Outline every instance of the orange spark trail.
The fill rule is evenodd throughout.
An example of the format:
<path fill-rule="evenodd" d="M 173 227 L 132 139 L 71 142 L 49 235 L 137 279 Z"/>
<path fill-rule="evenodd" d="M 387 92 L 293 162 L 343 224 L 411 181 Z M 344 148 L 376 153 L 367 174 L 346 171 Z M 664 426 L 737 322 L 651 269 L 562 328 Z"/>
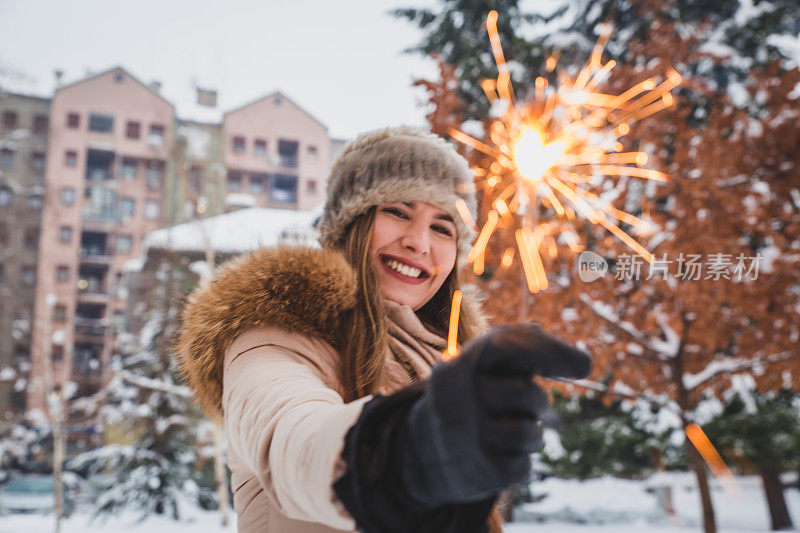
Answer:
<path fill-rule="evenodd" d="M 742 493 L 733 475 L 725 463 L 700 426 L 693 423 L 686 426 L 686 435 L 701 455 L 704 460 L 729 494 L 737 498 L 742 497 Z"/>
<path fill-rule="evenodd" d="M 459 290 L 455 290 L 453 295 L 450 318 L 447 349 L 445 351 L 442 359 L 447 360 L 457 356 L 458 350 L 457 342 L 458 326 L 462 296 L 462 292 Z"/>

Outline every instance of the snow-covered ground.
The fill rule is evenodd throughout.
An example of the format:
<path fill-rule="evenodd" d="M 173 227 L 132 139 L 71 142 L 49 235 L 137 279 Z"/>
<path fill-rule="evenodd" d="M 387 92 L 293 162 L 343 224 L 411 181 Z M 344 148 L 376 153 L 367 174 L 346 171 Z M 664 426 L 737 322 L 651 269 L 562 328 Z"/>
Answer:
<path fill-rule="evenodd" d="M 512 533 L 546 532 L 551 533 L 575 532 L 582 533 L 675 533 L 701 530 L 699 503 L 692 476 L 688 474 L 670 474 L 658 478 L 661 482 L 672 485 L 677 516 L 671 519 L 658 510 L 655 495 L 646 490 L 656 481 L 632 481 L 609 478 L 602 478 L 581 482 L 551 478 L 533 485 L 534 494 L 546 496 L 538 502 L 526 504 L 517 511 L 518 522 L 506 526 L 505 531 Z M 222 528 L 217 513 L 192 510 L 182 523 L 155 517 L 138 523 L 135 516 L 128 515 L 91 521 L 88 512 L 79 512 L 64 522 L 62 532 L 67 533 L 167 533 L 187 531 L 194 533 L 235 532 L 235 520 L 226 528 Z M 738 488 L 723 490 L 719 483 L 712 481 L 713 496 L 720 533 L 752 533 L 769 531 L 768 512 L 757 477 L 740 477 L 736 479 Z M 53 531 L 53 518 L 47 516 L 12 515 L 0 517 L 0 533 L 49 533 Z M 785 491 L 795 525 L 800 525 L 800 491 L 795 488 Z"/>

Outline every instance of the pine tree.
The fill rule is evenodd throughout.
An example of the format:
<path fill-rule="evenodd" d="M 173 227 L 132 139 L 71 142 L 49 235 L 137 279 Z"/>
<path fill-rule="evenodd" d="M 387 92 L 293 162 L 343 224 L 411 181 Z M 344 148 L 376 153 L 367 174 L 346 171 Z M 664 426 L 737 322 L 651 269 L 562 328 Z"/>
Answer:
<path fill-rule="evenodd" d="M 785 389 L 775 393 L 764 394 L 738 391 L 728 398 L 721 413 L 704 426 L 709 438 L 716 442 L 721 453 L 732 464 L 741 464 L 745 472 L 753 467 L 761 478 L 770 513 L 772 530 L 794 529 L 785 500 L 780 474 L 800 467 L 800 398 L 795 391 Z"/>
<path fill-rule="evenodd" d="M 169 355 L 179 307 L 180 288 L 188 276 L 187 270 L 178 262 L 162 261 L 156 277 L 157 283 L 153 290 L 152 308 L 148 312 L 148 318 L 138 341 L 123 343 L 123 353 L 113 364 L 114 375 L 107 388 L 107 401 L 101 412 L 106 428 L 106 445 L 78 456 L 69 463 L 72 469 L 90 474 L 106 473 L 109 480 L 96 505 L 97 514 L 112 513 L 124 508 L 130 508 L 139 512 L 143 518 L 152 514 L 166 514 L 175 519 L 181 518 L 181 502 L 188 497 L 196 497 L 195 465 L 198 460 L 196 446 L 200 415 L 192 405 L 190 391 L 179 383 Z"/>
<path fill-rule="evenodd" d="M 553 424 L 560 436 L 562 453 L 550 455 L 545 450 L 539 458 L 557 475 L 582 479 L 603 475 L 611 475 L 621 477 L 640 477 L 654 471 L 653 456 L 669 457 L 673 463 L 670 467 L 685 466 L 683 462 L 674 463 L 682 454 L 670 442 L 672 429 L 668 428 L 655 432 L 637 419 L 630 408 L 625 406 L 622 399 L 594 393 L 566 396 L 556 390 L 553 401 L 553 409 L 556 416 Z"/>

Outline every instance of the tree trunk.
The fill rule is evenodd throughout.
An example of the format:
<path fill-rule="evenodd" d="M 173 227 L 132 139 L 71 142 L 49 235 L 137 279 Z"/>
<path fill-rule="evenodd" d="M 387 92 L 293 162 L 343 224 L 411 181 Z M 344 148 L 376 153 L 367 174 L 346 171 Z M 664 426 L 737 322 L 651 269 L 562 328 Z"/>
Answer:
<path fill-rule="evenodd" d="M 670 363 L 671 377 L 676 387 L 677 396 L 676 400 L 681 410 L 680 414 L 684 432 L 686 436 L 685 443 L 689 463 L 695 474 L 700 495 L 704 529 L 705 533 L 717 533 L 714 510 L 705 463 L 700 453 L 688 437 L 686 430 L 690 423 L 688 415 L 691 411 L 690 394 L 683 379 L 684 373 L 684 362 L 683 357 L 685 344 L 688 337 L 691 321 L 687 318 L 687 314 L 681 310 L 683 329 L 679 346 Z"/>
<path fill-rule="evenodd" d="M 790 530 L 794 528 L 785 500 L 783 486 L 779 476 L 781 472 L 776 468 L 762 468 L 759 472 L 762 482 L 770 513 L 771 525 L 771 530 Z"/>
<path fill-rule="evenodd" d="M 61 410 L 59 405 L 57 414 L 53 423 L 53 467 L 54 489 L 54 512 L 56 521 L 55 528 L 55 533 L 60 533 L 62 518 L 64 513 L 63 504 L 64 499 L 63 492 L 63 464 L 65 456 L 65 435 Z M 55 401 L 61 401 L 59 396 Z"/>
<path fill-rule="evenodd" d="M 227 478 L 225 468 L 225 462 L 223 454 L 223 430 L 220 424 L 214 424 L 214 441 L 215 453 L 214 464 L 218 498 L 218 510 L 220 514 L 222 527 L 227 527 L 229 519 L 228 516 L 228 495 Z"/>
<path fill-rule="evenodd" d="M 717 529 L 716 527 L 715 514 L 711 497 L 707 471 L 703 460 L 700 454 L 688 438 L 685 443 L 690 464 L 695 474 L 697 480 L 703 514 L 704 533 L 716 533 Z"/>

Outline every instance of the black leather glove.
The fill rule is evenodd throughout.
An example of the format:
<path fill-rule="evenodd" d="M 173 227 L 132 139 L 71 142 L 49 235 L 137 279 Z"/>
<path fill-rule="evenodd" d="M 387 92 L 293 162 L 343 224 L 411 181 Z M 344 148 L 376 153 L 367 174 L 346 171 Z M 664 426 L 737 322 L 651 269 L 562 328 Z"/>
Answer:
<path fill-rule="evenodd" d="M 533 381 L 533 376 L 578 378 L 589 375 L 592 360 L 586 353 L 544 333 L 538 326 L 529 324 L 494 328 L 464 347 L 456 360 L 435 366 L 431 379 L 386 397 L 378 396 L 366 404 L 359 419 L 347 435 L 343 457 L 348 464 L 348 471 L 333 487 L 362 530 L 368 532 L 485 531 L 487 516 L 498 493 L 504 488 L 525 480 L 530 470 L 529 453 L 541 446 L 541 429 L 538 421 L 549 405 L 546 395 Z"/>

